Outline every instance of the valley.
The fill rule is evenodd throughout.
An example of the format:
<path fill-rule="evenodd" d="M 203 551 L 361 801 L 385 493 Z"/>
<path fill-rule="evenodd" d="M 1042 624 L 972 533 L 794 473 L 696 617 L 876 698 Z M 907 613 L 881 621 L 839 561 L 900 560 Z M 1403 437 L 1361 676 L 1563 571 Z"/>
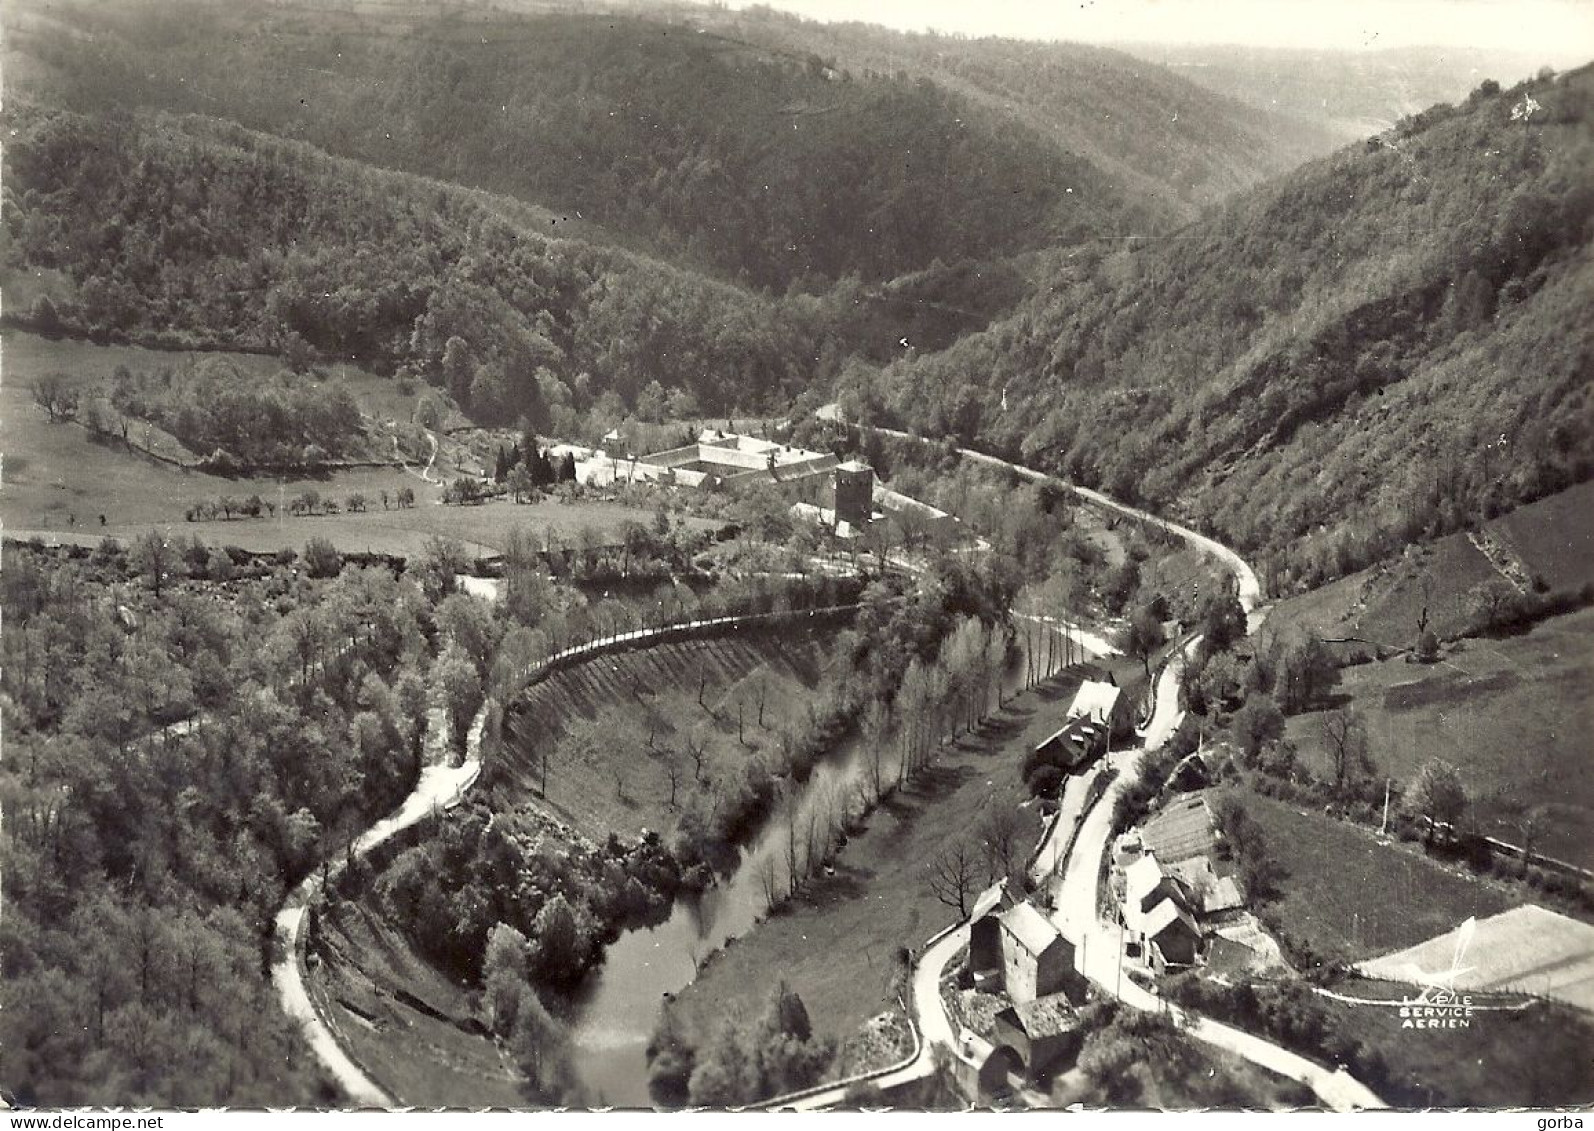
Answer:
<path fill-rule="evenodd" d="M 1588 1103 L 1594 882 L 1586 766 L 1594 689 L 1593 72 L 1560 45 L 1536 64 L 1495 44 L 1460 53 L 1129 46 L 925 33 L 694 4 L 485 3 L 74 0 L 5 10 L 6 203 L 0 229 L 0 722 L 0 881 L 0 1103 L 9 1107 L 839 1110 L 1548 1108 Z M 1398 1011 L 1460 1008 L 1466 1022 L 1409 1038 Z"/>

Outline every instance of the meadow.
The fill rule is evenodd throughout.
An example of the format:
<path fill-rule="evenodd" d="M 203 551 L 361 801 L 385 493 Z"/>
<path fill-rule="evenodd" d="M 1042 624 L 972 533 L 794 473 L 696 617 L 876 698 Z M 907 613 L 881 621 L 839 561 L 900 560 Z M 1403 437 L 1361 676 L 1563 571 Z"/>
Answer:
<path fill-rule="evenodd" d="M 1249 792 L 1241 794 L 1246 811 L 1260 828 L 1267 856 L 1281 868 L 1277 898 L 1269 907 L 1294 939 L 1303 941 L 1328 959 L 1354 960 L 1411 945 L 1451 929 L 1470 916 L 1484 917 L 1507 909 L 1515 902 L 1494 882 L 1474 877 L 1461 866 L 1446 867 L 1424 856 L 1421 846 L 1392 839 L 1382 843 L 1372 831 L 1319 813 L 1303 811 L 1277 800 Z"/>
<path fill-rule="evenodd" d="M 1467 638 L 1447 648 L 1438 665 L 1415 665 L 1398 658 L 1344 668 L 1340 691 L 1366 719 L 1374 775 L 1406 784 L 1424 761 L 1438 756 L 1457 764 L 1472 803 L 1469 817 L 1480 832 L 1520 845 L 1520 814 L 1530 806 L 1546 806 L 1549 818 L 1536 850 L 1585 867 L 1594 867 L 1594 845 L 1586 833 L 1594 819 L 1594 780 L 1588 772 L 1588 737 L 1594 713 L 1594 608 L 1543 621 L 1521 636 Z M 1286 732 L 1318 777 L 1329 774 L 1318 712 L 1290 718 Z"/>

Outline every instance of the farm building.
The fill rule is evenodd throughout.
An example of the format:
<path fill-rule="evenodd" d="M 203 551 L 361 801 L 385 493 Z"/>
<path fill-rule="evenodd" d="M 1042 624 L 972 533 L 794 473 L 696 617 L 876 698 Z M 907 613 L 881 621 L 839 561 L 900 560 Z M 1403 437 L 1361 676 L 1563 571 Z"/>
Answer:
<path fill-rule="evenodd" d="M 1057 1069 L 1069 1066 L 1077 1056 L 1082 1042 L 1078 1013 L 1065 995 L 1055 994 L 1005 1008 L 995 1016 L 995 1043 L 1013 1048 L 1023 1060 L 1028 1078 L 1034 1081 L 1050 1075 Z"/>
<path fill-rule="evenodd" d="M 1073 718 L 1035 747 L 1034 761 L 1059 766 L 1070 773 L 1107 751 L 1110 745 L 1110 737 L 1106 728 L 1086 718 Z"/>
<path fill-rule="evenodd" d="M 1069 719 L 1085 719 L 1099 726 L 1108 728 L 1112 737 L 1127 735 L 1133 728 L 1132 706 L 1110 674 L 1106 673 L 1103 679 L 1087 679 L 1081 684 L 1068 710 Z"/>
<path fill-rule="evenodd" d="M 1203 792 L 1178 797 L 1145 823 L 1140 832 L 1140 840 L 1144 850 L 1169 865 L 1199 856 L 1211 856 L 1218 848 L 1222 840 Z"/>
<path fill-rule="evenodd" d="M 1069 708 L 1065 724 L 1035 747 L 1031 762 L 1055 765 L 1070 772 L 1107 753 L 1115 736 L 1126 734 L 1131 728 L 1128 703 L 1108 674 L 1103 680 L 1088 679 L 1080 686 Z"/>
<path fill-rule="evenodd" d="M 1193 918 L 1174 899 L 1163 899 L 1145 917 L 1141 937 L 1149 963 L 1158 973 L 1165 973 L 1171 968 L 1191 966 L 1195 963 L 1201 947 L 1202 931 Z"/>
<path fill-rule="evenodd" d="M 1030 903 L 1021 902 L 996 915 L 1000 930 L 1002 988 L 1016 1004 L 1061 992 L 1084 993 L 1084 980 L 1076 971 L 1075 946 Z"/>
<path fill-rule="evenodd" d="M 824 475 L 836 467 L 838 462 L 834 455 L 806 450 L 755 437 L 705 429 L 696 443 L 648 455 L 640 462 L 659 468 L 712 477 L 728 485 L 754 481 L 788 483 Z"/>
<path fill-rule="evenodd" d="M 1003 970 L 1001 914 L 1022 901 L 1006 881 L 998 881 L 976 896 L 970 915 L 970 936 L 969 967 L 973 975 L 975 988 L 987 992 L 1000 989 Z"/>

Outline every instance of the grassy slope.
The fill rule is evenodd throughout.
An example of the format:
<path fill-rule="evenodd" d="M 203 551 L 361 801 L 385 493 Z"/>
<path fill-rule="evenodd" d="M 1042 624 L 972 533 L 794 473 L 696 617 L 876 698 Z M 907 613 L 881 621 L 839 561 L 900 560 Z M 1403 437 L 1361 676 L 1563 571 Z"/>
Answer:
<path fill-rule="evenodd" d="M 1523 635 L 1501 639 L 1471 639 L 1433 667 L 1410 665 L 1399 659 L 1351 667 L 1343 672 L 1342 689 L 1368 721 L 1371 753 L 1378 773 L 1405 783 L 1426 758 L 1443 757 L 1460 766 L 1481 831 L 1520 844 L 1514 813 L 1522 806 L 1549 805 L 1552 825 L 1539 842 L 1543 853 L 1594 867 L 1594 847 L 1586 833 L 1594 816 L 1594 780 L 1588 773 L 1588 742 L 1594 699 L 1594 610 L 1587 609 L 1546 621 Z M 1317 773 L 1327 772 L 1316 713 L 1290 719 L 1287 732 Z"/>
<path fill-rule="evenodd" d="M 1417 616 L 1424 600 L 1423 583 L 1432 584 L 1428 600 L 1432 626 L 1441 637 L 1461 631 L 1467 622 L 1467 591 L 1499 576 L 1463 532 L 1409 550 L 1405 555 L 1276 604 L 1268 623 L 1275 630 L 1294 628 L 1331 638 L 1357 637 L 1395 648 L 1409 647 L 1415 637 Z M 1529 574 L 1539 573 L 1552 589 L 1576 587 L 1594 580 L 1594 482 L 1584 482 L 1485 523 L 1483 528 L 1522 560 Z"/>
<path fill-rule="evenodd" d="M 804 998 L 817 1030 L 843 1035 L 882 1008 L 895 971 L 898 948 L 916 946 L 958 917 L 954 909 L 938 901 L 928 886 L 926 867 L 945 842 L 972 829 L 988 806 L 1018 806 L 1028 797 L 1018 773 L 1024 752 L 1057 729 L 1078 679 L 1062 677 L 1050 685 L 1015 698 L 984 733 L 947 750 L 935 768 L 877 809 L 838 857 L 835 876 L 816 878 L 799 898 L 707 963 L 694 983 L 679 995 L 676 1015 L 701 1037 L 706 1037 L 720 1018 L 755 1010 L 772 978 L 782 978 Z M 1034 805 L 1020 810 L 1025 822 L 1024 846 L 1032 846 L 1040 826 Z"/>
<path fill-rule="evenodd" d="M 369 496 L 373 509 L 366 513 L 187 523 L 184 511 L 197 502 L 256 493 L 276 501 L 279 485 L 277 479 L 229 479 L 161 464 L 114 443 L 95 442 L 83 427 L 65 422 L 49 423 L 28 392 L 31 381 L 47 372 L 64 372 L 75 385 L 107 381 L 118 364 L 139 372 L 183 366 L 207 355 L 49 339 L 10 330 L 4 336 L 4 381 L 0 388 L 4 467 L 3 517 L 6 529 L 94 540 L 105 534 L 126 540 L 153 526 L 210 543 L 261 551 L 303 546 L 310 538 L 325 537 L 341 550 L 413 555 L 435 534 L 456 539 L 478 552 L 500 551 L 511 527 L 552 528 L 567 536 L 588 525 L 611 531 L 627 520 L 651 522 L 652 514 L 605 502 L 515 504 L 503 502 L 465 508 L 434 505 L 441 489 L 400 468 L 347 470 L 321 479 L 289 479 L 280 484 L 284 498 L 309 489 L 339 500 L 356 490 Z M 379 419 L 407 419 L 413 398 L 399 393 L 394 382 L 351 368 L 342 376 L 366 413 Z M 277 373 L 280 360 L 260 355 L 231 353 L 222 355 L 246 373 Z M 392 496 L 407 486 L 416 492 L 414 509 L 383 511 L 377 501 L 381 490 Z M 451 465 L 443 464 L 438 477 L 452 474 Z M 98 514 L 106 515 L 107 526 L 98 526 Z"/>
<path fill-rule="evenodd" d="M 1471 1029 L 1402 1030 L 1398 1009 L 1349 1005 L 1324 1001 L 1338 1031 L 1381 1048 L 1392 1081 L 1381 1089 L 1380 1097 L 1397 1108 L 1424 1108 L 1433 1106 L 1499 1108 L 1523 1106 L 1536 1107 L 1584 1104 L 1594 1101 L 1594 1076 L 1586 1050 L 1594 1046 L 1594 1023 L 1577 1011 L 1561 1006 L 1535 1006 L 1525 1011 L 1475 1013 Z M 1372 997 L 1389 996 L 1387 983 L 1354 982 L 1340 988 L 1351 995 Z"/>
<path fill-rule="evenodd" d="M 512 727 L 501 762 L 504 777 L 496 790 L 500 809 L 540 791 L 540 755 L 543 742 L 556 740 L 573 714 L 602 718 L 605 735 L 612 738 L 589 763 L 557 760 L 550 769 L 547 805 L 585 834 L 601 842 L 611 830 L 629 838 L 645 827 L 668 833 L 675 825 L 679 811 L 669 807 L 670 786 L 665 771 L 665 751 L 672 751 L 682 768 L 677 803 L 684 802 L 692 786 L 692 764 L 682 749 L 689 730 L 701 726 L 709 742 L 705 768 L 743 765 L 760 750 L 770 766 L 779 765 L 780 728 L 784 720 L 800 718 L 816 698 L 832 634 L 825 632 L 782 632 L 677 643 L 593 660 L 534 687 L 524 700 L 528 707 Z M 758 725 L 754 672 L 767 674 L 765 726 Z M 744 746 L 737 734 L 737 703 L 745 708 Z M 698 704 L 699 679 L 708 676 L 704 699 L 715 715 Z M 645 749 L 651 724 L 656 730 L 656 755 Z M 623 795 L 616 789 L 616 773 L 623 775 Z"/>
<path fill-rule="evenodd" d="M 1429 861 L 1418 846 L 1394 842 L 1382 846 L 1371 832 L 1317 813 L 1306 813 L 1270 798 L 1247 792 L 1241 796 L 1249 814 L 1260 825 L 1269 854 L 1285 872 L 1278 885 L 1281 894 L 1274 907 L 1291 932 L 1331 958 L 1362 958 L 1411 945 L 1452 929 L 1472 914 L 1482 917 L 1506 910 L 1514 902 L 1491 883 Z"/>
<path fill-rule="evenodd" d="M 493 1042 L 454 1023 L 470 1021 L 475 1016 L 468 990 L 451 982 L 417 954 L 404 937 L 363 902 L 341 903 L 322 921 L 324 959 L 311 971 L 311 990 L 324 1005 L 354 1058 L 400 1103 L 421 1103 L 460 1108 L 505 1107 L 525 1104 L 513 1067 L 502 1061 Z M 395 996 L 401 990 L 450 1020 L 445 1020 Z"/>

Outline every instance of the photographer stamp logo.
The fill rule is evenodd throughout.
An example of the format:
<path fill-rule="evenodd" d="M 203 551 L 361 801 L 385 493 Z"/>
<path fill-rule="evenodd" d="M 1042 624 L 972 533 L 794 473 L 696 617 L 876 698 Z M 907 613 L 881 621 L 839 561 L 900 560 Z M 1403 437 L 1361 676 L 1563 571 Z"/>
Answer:
<path fill-rule="evenodd" d="M 1475 969 L 1465 963 L 1476 927 L 1476 919 L 1472 916 L 1461 925 L 1448 969 L 1429 970 L 1412 963 L 1395 972 L 1399 980 L 1421 987 L 1418 993 L 1394 998 L 1371 998 L 1346 995 L 1324 990 L 1319 993 L 1345 1003 L 1395 1011 L 1402 1030 L 1443 1030 L 1470 1029 L 1481 1013 L 1525 1008 L 1529 1003 L 1509 996 L 1472 989 L 1457 989 L 1456 982 Z"/>

